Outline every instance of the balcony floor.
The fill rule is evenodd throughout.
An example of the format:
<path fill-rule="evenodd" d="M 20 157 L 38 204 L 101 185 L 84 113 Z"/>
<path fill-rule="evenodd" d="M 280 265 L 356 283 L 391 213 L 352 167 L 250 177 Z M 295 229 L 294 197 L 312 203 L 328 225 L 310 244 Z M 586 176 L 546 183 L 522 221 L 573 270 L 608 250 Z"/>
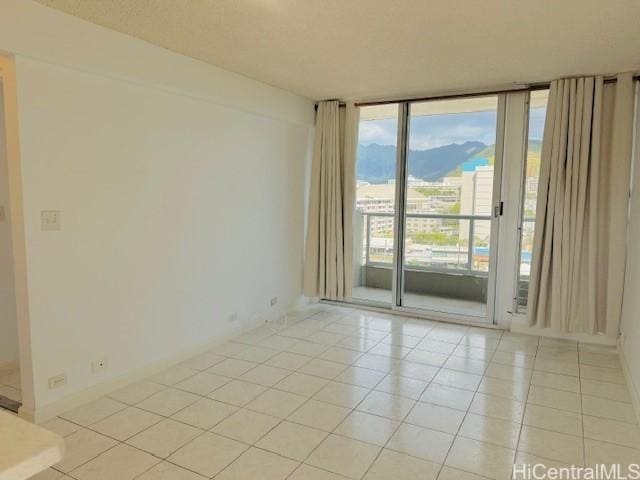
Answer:
<path fill-rule="evenodd" d="M 404 306 L 410 308 L 414 308 L 435 311 L 444 313 L 477 317 L 485 319 L 487 314 L 485 303 L 470 301 L 471 300 L 455 299 L 424 294 L 404 293 Z M 353 287 L 353 292 L 352 297 L 357 300 L 372 301 L 376 302 L 391 303 L 391 291 L 385 289 L 366 287 Z"/>

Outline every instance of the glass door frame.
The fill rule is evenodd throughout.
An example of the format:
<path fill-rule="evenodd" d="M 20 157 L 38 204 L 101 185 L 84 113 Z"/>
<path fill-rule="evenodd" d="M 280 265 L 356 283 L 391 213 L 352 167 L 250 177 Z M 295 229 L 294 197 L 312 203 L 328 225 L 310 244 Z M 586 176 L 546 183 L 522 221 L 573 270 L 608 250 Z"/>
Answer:
<path fill-rule="evenodd" d="M 502 171 L 506 114 L 506 94 L 496 94 L 497 100 L 497 109 L 495 151 L 494 174 L 492 198 L 491 227 L 489 269 L 488 276 L 486 317 L 476 317 L 448 312 L 411 307 L 403 305 L 404 282 L 404 263 L 405 245 L 408 178 L 407 171 L 409 147 L 409 138 L 411 111 L 411 105 L 419 102 L 413 101 L 402 102 L 398 104 L 398 125 L 396 159 L 396 180 L 394 226 L 394 252 L 392 266 L 392 298 L 391 309 L 395 311 L 428 316 L 429 318 L 467 322 L 482 324 L 495 324 L 495 304 L 496 294 L 500 221 L 503 210 L 503 205 L 501 200 L 502 180 Z M 489 94 L 477 94 L 478 98 Z"/>

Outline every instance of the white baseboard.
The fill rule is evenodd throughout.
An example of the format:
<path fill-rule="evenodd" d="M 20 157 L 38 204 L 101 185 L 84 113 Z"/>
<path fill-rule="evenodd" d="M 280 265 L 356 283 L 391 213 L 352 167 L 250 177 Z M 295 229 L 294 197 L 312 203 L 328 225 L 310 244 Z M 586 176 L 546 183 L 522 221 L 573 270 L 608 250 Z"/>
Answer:
<path fill-rule="evenodd" d="M 126 386 L 163 371 L 168 368 L 214 348 L 248 331 L 263 325 L 266 318 L 255 318 L 254 324 L 246 326 L 243 330 L 222 338 L 218 337 L 196 347 L 185 350 L 177 354 L 130 371 L 123 375 L 103 382 L 86 389 L 68 395 L 60 399 L 32 410 L 24 406 L 20 407 L 18 415 L 28 421 L 39 424 L 67 411 L 92 401 Z M 300 303 L 296 309 L 303 308 Z"/>
<path fill-rule="evenodd" d="M 630 371 L 627 359 L 623 348 L 618 345 L 618 349 L 619 355 L 621 362 L 623 371 L 625 378 L 629 391 L 631 397 L 632 403 L 638 423 L 640 423 L 640 386 L 635 383 Z"/>
<path fill-rule="evenodd" d="M 616 346 L 616 338 L 609 337 L 604 335 L 576 334 L 570 334 L 558 332 L 547 328 L 541 328 L 529 326 L 516 321 L 512 321 L 510 327 L 510 331 L 514 333 L 518 333 L 541 337 L 561 339 L 571 340 L 589 344 L 609 346 Z"/>

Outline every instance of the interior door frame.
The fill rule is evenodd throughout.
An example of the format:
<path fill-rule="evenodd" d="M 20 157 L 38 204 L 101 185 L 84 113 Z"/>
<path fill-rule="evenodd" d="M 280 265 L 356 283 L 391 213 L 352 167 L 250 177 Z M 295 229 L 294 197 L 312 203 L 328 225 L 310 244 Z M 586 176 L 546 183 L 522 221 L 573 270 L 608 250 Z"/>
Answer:
<path fill-rule="evenodd" d="M 487 313 L 485 317 L 476 317 L 433 310 L 410 307 L 403 305 L 404 282 L 404 242 L 406 226 L 406 195 L 408 182 L 407 167 L 409 141 L 411 107 L 412 101 L 398 103 L 398 137 L 396 156 L 396 178 L 394 224 L 394 252 L 392 266 L 392 298 L 391 309 L 395 311 L 412 314 L 422 315 L 441 320 L 496 325 L 495 309 L 498 263 L 498 252 L 500 236 L 500 219 L 504 210 L 502 204 L 501 194 L 503 181 L 502 170 L 504 151 L 507 97 L 505 93 L 496 94 L 497 100 L 497 107 L 495 153 L 492 202 L 490 253 L 487 289 Z M 478 94 L 479 97 L 488 95 Z"/>

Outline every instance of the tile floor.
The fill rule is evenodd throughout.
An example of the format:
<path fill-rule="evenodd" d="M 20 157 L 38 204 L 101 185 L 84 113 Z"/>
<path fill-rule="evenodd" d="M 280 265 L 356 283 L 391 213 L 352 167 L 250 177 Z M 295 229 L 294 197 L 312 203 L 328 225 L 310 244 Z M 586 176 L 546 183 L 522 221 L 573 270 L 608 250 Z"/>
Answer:
<path fill-rule="evenodd" d="M 34 479 L 189 480 L 212 478 L 219 480 L 390 480 L 461 480 L 510 478 L 514 462 L 543 463 L 550 466 L 589 465 L 599 462 L 627 463 L 640 461 L 640 433 L 615 350 L 478 328 L 425 321 L 320 304 L 295 315 L 278 333 L 264 326 L 144 381 L 131 385 L 45 423 L 46 427 L 66 437 L 67 454 L 62 462 Z"/>
<path fill-rule="evenodd" d="M 18 368 L 10 370 L 0 371 L 0 395 L 21 403 L 21 396 L 20 373 Z"/>

